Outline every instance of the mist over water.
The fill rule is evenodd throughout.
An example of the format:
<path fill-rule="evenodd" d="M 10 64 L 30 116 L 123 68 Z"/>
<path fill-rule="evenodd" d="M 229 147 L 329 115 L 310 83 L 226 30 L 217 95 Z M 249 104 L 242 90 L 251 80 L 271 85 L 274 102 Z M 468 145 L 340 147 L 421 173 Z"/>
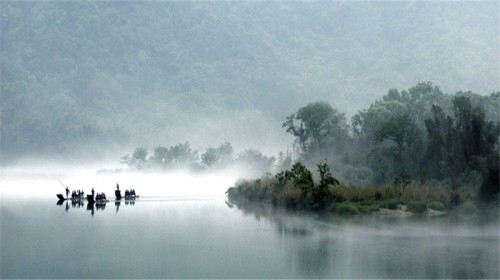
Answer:
<path fill-rule="evenodd" d="M 119 165 L 67 165 L 60 164 L 49 166 L 32 165 L 28 166 L 15 166 L 8 168 L 3 168 L 1 173 L 2 187 L 0 194 L 4 199 L 16 198 L 55 198 L 55 193 L 64 193 L 66 185 L 72 190 L 82 190 L 88 194 L 93 187 L 96 192 L 105 192 L 113 198 L 117 182 L 122 191 L 133 188 L 144 197 L 156 196 L 173 198 L 178 197 L 192 198 L 197 197 L 224 197 L 224 192 L 244 173 L 233 170 L 198 174 L 181 170 L 166 172 L 151 172 L 143 173 L 124 170 L 114 173 L 98 172 L 102 167 L 106 166 L 106 170 L 124 169 Z"/>
<path fill-rule="evenodd" d="M 498 166 L 500 126 L 499 34 L 500 2 L 304 1 L 6 1 L 0 1 L 0 278 L 499 278 L 499 237 L 498 204 Z M 107 194 L 108 202 L 55 199 L 66 189 Z M 138 199 L 114 199 L 117 183 L 122 191 L 134 189 Z M 408 218 L 380 217 L 383 212 L 402 213 Z"/>
<path fill-rule="evenodd" d="M 55 166 L 47 169 L 32 167 L 3 169 L 1 179 L 0 276 L 25 278 L 84 277 L 110 278 L 118 277 L 163 278 L 169 277 L 260 278 L 299 278 L 303 277 L 354 278 L 437 278 L 498 278 L 499 241 L 497 220 L 481 224 L 474 222 L 454 221 L 448 218 L 388 220 L 371 216 L 354 218 L 328 217 L 304 213 L 296 213 L 260 206 L 243 206 L 239 208 L 226 202 L 224 192 L 240 174 L 221 173 L 194 175 L 187 172 L 176 172 L 164 174 L 130 173 L 96 175 L 95 166 Z M 78 205 L 70 202 L 56 205 L 55 192 L 63 193 L 64 189 L 60 182 L 89 191 L 90 187 L 106 192 L 111 201 L 104 206 L 89 209 L 86 204 Z M 122 190 L 133 186 L 140 197 L 135 202 L 114 203 L 112 194 L 118 181 Z"/>

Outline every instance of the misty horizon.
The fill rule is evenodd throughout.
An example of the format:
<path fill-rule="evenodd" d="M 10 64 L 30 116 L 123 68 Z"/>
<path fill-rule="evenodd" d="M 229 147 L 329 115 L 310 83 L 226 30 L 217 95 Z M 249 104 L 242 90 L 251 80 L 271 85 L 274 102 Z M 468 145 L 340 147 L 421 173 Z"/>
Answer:
<path fill-rule="evenodd" d="M 487 95 L 500 89 L 498 52 L 499 48 L 498 2 L 445 2 L 310 3 L 256 2 L 252 3 L 194 2 L 126 2 L 119 5 L 103 2 L 2 2 L 1 63 L 2 67 L 1 148 L 3 163 L 34 158 L 118 159 L 135 147 L 167 146 L 187 142 L 200 151 L 229 141 L 239 152 L 252 147 L 272 156 L 291 148 L 294 140 L 280 127 L 285 118 L 304 104 L 324 100 L 346 115 L 347 119 L 383 96 L 393 87 L 403 91 L 422 81 L 429 81 L 451 95 L 462 90 Z"/>

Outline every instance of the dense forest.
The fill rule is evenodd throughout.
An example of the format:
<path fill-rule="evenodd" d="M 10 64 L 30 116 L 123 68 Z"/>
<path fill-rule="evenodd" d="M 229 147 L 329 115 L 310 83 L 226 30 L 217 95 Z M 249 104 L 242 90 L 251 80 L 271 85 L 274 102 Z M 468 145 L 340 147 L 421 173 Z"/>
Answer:
<path fill-rule="evenodd" d="M 410 89 L 401 91 L 392 89 L 378 101 L 353 116 L 349 125 L 345 116 L 326 102 L 315 102 L 300 108 L 283 122 L 283 128 L 294 136 L 299 155 L 296 162 L 291 166 L 272 175 L 268 173 L 261 178 L 241 181 L 227 191 L 229 198 L 234 201 L 266 201 L 290 207 L 318 210 L 327 208 L 346 213 L 370 212 L 383 208 L 395 208 L 404 203 L 412 212 L 422 212 L 428 209 L 443 210 L 461 206 L 467 209 L 476 209 L 472 201 L 491 202 L 497 206 L 499 197 L 500 155 L 499 145 L 500 137 L 499 107 L 500 91 L 486 97 L 467 92 L 459 92 L 453 95 L 445 94 L 430 83 L 420 83 Z"/>
<path fill-rule="evenodd" d="M 94 158 L 116 147 L 171 145 L 189 140 L 194 146 L 206 148 L 216 143 L 231 142 L 241 150 L 258 146 L 267 153 L 285 149 L 289 139 L 284 132 L 275 130 L 290 111 L 315 100 L 324 100 L 350 117 L 382 95 L 390 87 L 405 88 L 420 81 L 432 80 L 448 92 L 470 89 L 483 94 L 498 90 L 498 3 L 446 2 L 435 3 L 415 2 L 393 2 L 384 4 L 352 2 L 318 2 L 305 4 L 294 2 L 248 2 L 235 5 L 224 2 L 126 2 L 119 5 L 109 2 L 81 1 L 58 2 L 38 1 L 1 1 L 0 57 L 1 73 L 0 147 L 2 160 L 36 155 L 58 154 L 67 158 L 77 153 Z M 388 96 L 356 117 L 356 134 L 365 141 L 387 136 L 374 136 L 370 122 L 372 115 L 394 110 L 413 101 L 401 94 Z M 486 106 L 495 106 L 495 96 L 472 99 Z M 383 181 L 402 170 L 386 170 L 373 180 Z M 452 115 L 451 99 L 440 105 L 445 115 Z M 356 181 L 370 180 L 374 175 L 367 169 L 367 175 L 357 174 Z M 383 143 L 378 143 L 378 149 L 371 152 L 370 160 L 375 161 Z M 426 131 L 424 120 L 415 119 L 420 131 Z M 491 110 L 485 107 L 486 119 L 492 119 Z M 354 165 L 352 157 L 345 159 L 345 166 Z M 431 108 L 426 108 L 424 114 L 433 114 Z M 410 110 L 421 110 L 418 104 Z M 410 112 L 414 118 L 420 111 Z M 351 176 L 346 169 L 343 176 Z"/>
<path fill-rule="evenodd" d="M 401 92 L 393 88 L 379 100 L 354 115 L 349 123 L 343 114 L 325 102 L 319 102 L 308 104 L 289 116 L 283 124 L 284 129 L 295 137 L 300 151 L 300 159 L 312 165 L 324 159 L 335 169 L 342 179 L 355 184 L 380 184 L 388 182 L 400 175 L 424 181 L 449 181 L 450 184 L 465 183 L 477 184 L 481 174 L 485 172 L 489 161 L 493 162 L 498 161 L 498 157 L 500 92 L 494 93 L 488 96 L 482 96 L 468 92 L 459 92 L 454 95 L 445 94 L 437 87 L 429 83 L 420 83 L 415 86 Z"/>
<path fill-rule="evenodd" d="M 230 143 L 208 148 L 200 155 L 187 143 L 175 145 L 170 147 L 157 146 L 150 156 L 145 148 L 138 148 L 130 155 L 124 156 L 123 161 L 134 169 L 167 169 L 184 168 L 199 170 L 239 166 L 249 168 L 258 173 L 281 171 L 290 167 L 294 161 L 300 161 L 308 167 L 313 167 L 319 162 L 324 162 L 333 168 L 336 177 L 348 184 L 360 186 L 387 184 L 396 180 L 408 181 L 413 180 L 432 185 L 459 186 L 478 186 L 485 182 L 491 186 L 498 185 L 498 177 L 500 126 L 499 122 L 500 92 L 484 96 L 468 92 L 458 92 L 454 94 L 446 94 L 429 82 L 422 82 L 406 90 L 390 89 L 387 94 L 353 116 L 349 122 L 343 113 L 323 101 L 311 103 L 299 108 L 297 112 L 286 117 L 282 124 L 282 128 L 294 137 L 294 149 L 279 154 L 278 158 L 266 156 L 257 150 L 248 150 L 236 155 Z"/>

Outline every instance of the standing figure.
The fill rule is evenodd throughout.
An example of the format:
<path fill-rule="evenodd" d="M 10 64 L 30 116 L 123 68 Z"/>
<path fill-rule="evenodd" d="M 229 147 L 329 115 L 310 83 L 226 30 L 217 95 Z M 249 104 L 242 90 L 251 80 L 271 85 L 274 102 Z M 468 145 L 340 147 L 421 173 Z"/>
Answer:
<path fill-rule="evenodd" d="M 121 198 L 121 194 L 118 183 L 116 185 L 117 190 L 116 188 L 115 193 L 115 198 L 118 200 L 122 199 Z"/>
<path fill-rule="evenodd" d="M 66 198 L 68 198 L 69 192 L 70 192 L 68 187 L 66 185 L 65 193 L 66 191 Z"/>

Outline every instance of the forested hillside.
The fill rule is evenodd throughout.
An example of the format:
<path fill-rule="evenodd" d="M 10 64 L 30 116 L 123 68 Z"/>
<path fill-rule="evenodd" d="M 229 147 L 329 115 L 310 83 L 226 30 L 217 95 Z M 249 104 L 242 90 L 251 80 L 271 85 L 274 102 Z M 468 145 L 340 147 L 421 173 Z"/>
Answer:
<path fill-rule="evenodd" d="M 385 94 L 389 88 L 407 88 L 421 81 L 431 80 L 445 92 L 453 93 L 459 90 L 470 90 L 486 96 L 499 89 L 499 49 L 498 2 L 361 3 L 357 2 L 332 3 L 252 2 L 83 2 L 17 2 L 1 1 L 0 55 L 1 75 L 0 148 L 2 159 L 38 154 L 85 154 L 94 156 L 103 150 L 115 147 L 151 146 L 189 141 L 196 146 L 207 146 L 229 141 L 242 148 L 257 147 L 266 151 L 281 148 L 290 142 L 284 132 L 276 129 L 290 111 L 314 100 L 324 100 L 351 116 Z"/>

